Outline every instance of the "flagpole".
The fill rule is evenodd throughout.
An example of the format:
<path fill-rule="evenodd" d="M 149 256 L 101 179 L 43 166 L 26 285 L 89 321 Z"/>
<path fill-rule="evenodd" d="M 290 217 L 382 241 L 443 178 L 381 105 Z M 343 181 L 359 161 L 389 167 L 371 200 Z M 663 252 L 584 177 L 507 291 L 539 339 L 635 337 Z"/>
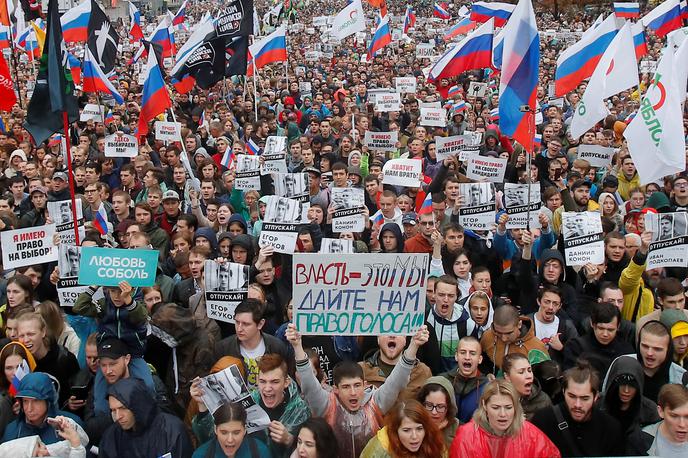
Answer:
<path fill-rule="evenodd" d="M 255 64 L 255 59 L 252 59 L 252 63 L 254 71 L 253 72 L 254 95 L 254 105 L 255 117 L 255 121 L 258 121 L 258 98 L 257 85 L 258 71 Z"/>
<path fill-rule="evenodd" d="M 69 135 L 69 120 L 67 111 L 63 111 L 63 123 L 66 146 L 68 172 L 70 191 L 70 195 L 72 212 L 75 237 L 75 245 L 80 245 L 75 196 L 75 186 L 72 163 L 71 152 L 71 143 Z"/>

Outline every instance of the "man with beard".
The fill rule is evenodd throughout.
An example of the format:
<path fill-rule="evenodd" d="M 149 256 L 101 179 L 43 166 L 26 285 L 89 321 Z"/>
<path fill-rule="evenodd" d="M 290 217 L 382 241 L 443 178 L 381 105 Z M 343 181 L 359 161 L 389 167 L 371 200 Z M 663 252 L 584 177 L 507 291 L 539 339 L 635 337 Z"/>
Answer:
<path fill-rule="evenodd" d="M 482 375 L 479 370 L 479 366 L 483 360 L 480 342 L 475 337 L 469 336 L 465 336 L 459 342 L 455 357 L 457 363 L 457 367 L 440 375 L 451 381 L 455 392 L 457 404 L 459 406 L 457 416 L 461 423 L 467 423 L 472 417 L 475 410 L 477 409 L 479 400 L 486 386 L 489 381 L 486 376 Z"/>
<path fill-rule="evenodd" d="M 620 424 L 617 420 L 595 406 L 599 397 L 599 376 L 589 365 L 580 363 L 564 373 L 562 382 L 564 401 L 536 412 L 531 422 L 546 434 L 560 451 L 562 457 L 594 456 L 617 456 L 623 452 L 623 436 Z"/>
<path fill-rule="evenodd" d="M 406 344 L 406 337 L 398 335 L 386 335 L 377 337 L 378 349 L 374 351 L 366 357 L 364 361 L 357 363 L 362 367 L 365 379 L 367 383 L 378 388 L 383 384 L 401 358 L 404 349 Z M 410 380 L 401 394 L 399 398 L 406 399 L 414 398 L 424 383 L 426 379 L 432 376 L 430 369 L 423 363 L 417 360 L 411 371 Z"/>
<path fill-rule="evenodd" d="M 554 212 L 553 221 L 554 230 L 558 233 L 562 234 L 562 213 L 565 211 L 570 212 L 599 211 L 600 207 L 599 204 L 590 198 L 590 192 L 591 186 L 590 182 L 584 179 L 577 179 L 571 186 L 570 192 L 567 187 L 560 189 L 563 205 Z"/>

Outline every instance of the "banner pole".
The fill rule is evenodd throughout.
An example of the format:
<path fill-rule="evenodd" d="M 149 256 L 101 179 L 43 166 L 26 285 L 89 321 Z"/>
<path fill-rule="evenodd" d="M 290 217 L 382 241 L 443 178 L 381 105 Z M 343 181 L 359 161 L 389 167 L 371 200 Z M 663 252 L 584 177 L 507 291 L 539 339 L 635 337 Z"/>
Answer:
<path fill-rule="evenodd" d="M 68 172 L 70 190 L 71 208 L 72 208 L 73 224 L 75 235 L 75 243 L 78 247 L 80 243 L 78 225 L 75 195 L 75 186 L 72 163 L 71 152 L 71 144 L 69 134 L 69 121 L 67 112 L 63 110 L 63 123 L 66 145 Z"/>

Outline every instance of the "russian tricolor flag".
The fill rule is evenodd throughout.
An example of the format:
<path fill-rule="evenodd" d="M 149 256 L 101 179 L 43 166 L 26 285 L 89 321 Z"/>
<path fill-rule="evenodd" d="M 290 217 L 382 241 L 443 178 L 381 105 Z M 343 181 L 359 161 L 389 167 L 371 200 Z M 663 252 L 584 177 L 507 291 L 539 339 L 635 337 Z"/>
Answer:
<path fill-rule="evenodd" d="M 534 113 L 539 75 L 540 41 L 534 11 L 530 0 L 520 0 L 505 28 L 499 96 L 499 106 L 500 128 L 505 135 L 511 137 L 522 145 L 528 151 L 532 151 L 534 133 L 530 127 L 535 125 L 534 118 Z M 532 110 L 526 113 L 519 111 L 522 105 L 529 105 Z"/>
<path fill-rule="evenodd" d="M 378 210 L 374 216 L 372 221 L 375 226 L 379 226 L 383 224 L 384 222 L 384 216 L 381 211 Z"/>
<path fill-rule="evenodd" d="M 466 105 L 465 101 L 461 100 L 456 102 L 451 106 L 450 111 L 452 116 L 455 114 L 460 113 L 466 110 Z"/>
<path fill-rule="evenodd" d="M 648 49 L 645 32 L 644 28 L 641 23 L 634 23 L 632 26 L 632 33 L 636 56 L 639 61 L 643 56 L 648 55 Z"/>
<path fill-rule="evenodd" d="M 10 47 L 10 43 L 9 41 L 10 39 L 9 28 L 8 26 L 0 25 L 0 48 L 4 49 Z"/>
<path fill-rule="evenodd" d="M 592 30 L 588 29 L 580 40 L 561 53 L 557 60 L 557 67 L 555 73 L 555 93 L 558 98 L 575 89 L 580 82 L 591 76 L 603 54 L 617 33 L 616 20 L 615 16 L 610 14 L 601 24 Z"/>
<path fill-rule="evenodd" d="M 408 34 L 409 29 L 415 26 L 416 20 L 416 14 L 414 9 L 409 6 L 408 6 L 406 10 L 405 18 L 404 19 L 403 32 L 404 34 Z"/>
<path fill-rule="evenodd" d="M 68 59 L 67 63 L 71 73 L 75 85 L 81 85 L 81 61 L 75 56 L 69 52 L 67 54 Z"/>
<path fill-rule="evenodd" d="M 118 104 L 124 104 L 124 99 L 115 88 L 109 79 L 107 78 L 91 53 L 90 48 L 86 47 L 84 55 L 83 71 L 82 75 L 83 81 L 83 88 L 84 92 L 99 93 L 110 94 Z"/>
<path fill-rule="evenodd" d="M 104 123 L 106 126 L 113 122 L 114 122 L 114 116 L 112 110 L 108 110 L 104 120 Z"/>
<path fill-rule="evenodd" d="M 682 27 L 682 17 L 681 6 L 679 0 L 667 0 L 655 8 L 641 19 L 642 24 L 646 27 L 654 31 L 657 36 L 662 37 L 666 36 L 671 31 L 678 29 Z"/>
<path fill-rule="evenodd" d="M 640 7 L 639 3 L 635 2 L 614 2 L 613 4 L 615 16 L 619 18 L 632 19 L 637 19 L 640 15 Z"/>
<path fill-rule="evenodd" d="M 499 121 L 500 118 L 499 109 L 498 107 L 490 110 L 490 119 L 493 121 Z"/>
<path fill-rule="evenodd" d="M 254 138 L 249 138 L 249 140 L 246 144 L 247 149 L 247 153 L 250 155 L 259 155 L 260 153 L 260 148 L 258 144 L 257 145 L 253 139 Z"/>
<path fill-rule="evenodd" d="M 142 105 L 139 119 L 138 130 L 139 138 L 147 135 L 148 131 L 148 122 L 172 106 L 155 53 L 153 49 L 149 49 L 147 65 L 145 72 L 146 77 L 143 90 Z"/>
<path fill-rule="evenodd" d="M 140 13 L 137 7 L 131 2 L 129 2 L 129 7 L 130 27 L 129 34 L 133 42 L 139 41 L 144 38 L 144 35 L 141 26 L 141 20 Z"/>
<path fill-rule="evenodd" d="M 433 81 L 443 78 L 449 78 L 460 74 L 468 70 L 485 68 L 490 67 L 492 59 L 493 27 L 493 20 L 490 20 L 471 33 L 469 35 L 439 58 L 430 70 L 428 78 Z"/>
<path fill-rule="evenodd" d="M 447 20 L 451 19 L 451 15 L 448 10 L 448 6 L 446 2 L 439 3 L 435 2 L 434 5 L 433 11 L 433 15 L 441 19 Z"/>
<path fill-rule="evenodd" d="M 185 0 L 174 17 L 172 21 L 172 25 L 176 26 L 184 23 L 185 19 L 186 8 L 188 0 Z"/>
<path fill-rule="evenodd" d="M 491 2 L 479 1 L 473 4 L 470 17 L 471 20 L 478 23 L 486 23 L 490 18 L 494 18 L 494 27 L 502 27 L 505 25 L 515 8 L 515 5 L 501 2 Z"/>
<path fill-rule="evenodd" d="M 464 34 L 468 33 L 476 27 L 476 23 L 470 20 L 470 18 L 463 18 L 462 20 L 448 29 L 445 33 L 443 37 L 444 41 L 451 41 L 455 37 Z"/>
<path fill-rule="evenodd" d="M 461 92 L 458 86 L 457 85 L 453 85 L 455 86 L 450 87 L 447 93 L 448 97 L 452 98 L 456 96 Z"/>
<path fill-rule="evenodd" d="M 161 57 L 171 57 L 173 54 L 173 45 L 169 30 L 171 20 L 169 16 L 165 15 L 154 31 L 151 34 L 148 41 L 162 46 L 163 52 Z"/>
<path fill-rule="evenodd" d="M 227 148 L 223 156 L 221 161 L 221 165 L 227 169 L 232 169 L 234 166 L 235 159 L 235 155 L 232 148 Z"/>
<path fill-rule="evenodd" d="M 95 229 L 102 235 L 106 235 L 108 232 L 108 220 L 106 212 L 103 204 L 101 202 L 101 206 L 98 209 L 94 216 L 92 223 Z"/>
<path fill-rule="evenodd" d="M 538 133 L 536 133 L 534 137 L 534 148 L 537 148 L 541 147 L 542 143 L 542 135 Z"/>
<path fill-rule="evenodd" d="M 91 0 L 85 0 L 74 8 L 69 9 L 60 19 L 63 31 L 63 35 L 65 42 L 86 42 L 88 33 L 88 24 L 90 19 L 91 9 Z"/>
<path fill-rule="evenodd" d="M 261 40 L 255 43 L 249 47 L 250 53 L 253 57 L 255 62 L 256 68 L 260 69 L 269 64 L 276 62 L 282 62 L 287 61 L 286 34 L 286 27 L 282 25 L 269 35 Z"/>
<path fill-rule="evenodd" d="M 379 51 L 387 45 L 391 43 L 391 36 L 388 17 L 387 15 L 379 19 L 377 27 L 371 41 L 368 51 L 368 61 L 372 60 L 377 53 Z"/>
<path fill-rule="evenodd" d="M 681 16 L 684 20 L 688 21 L 688 1 L 686 0 L 681 0 L 680 2 Z"/>
<path fill-rule="evenodd" d="M 428 192 L 420 207 L 418 210 L 417 214 L 419 215 L 430 214 L 432 213 L 432 194 Z"/>

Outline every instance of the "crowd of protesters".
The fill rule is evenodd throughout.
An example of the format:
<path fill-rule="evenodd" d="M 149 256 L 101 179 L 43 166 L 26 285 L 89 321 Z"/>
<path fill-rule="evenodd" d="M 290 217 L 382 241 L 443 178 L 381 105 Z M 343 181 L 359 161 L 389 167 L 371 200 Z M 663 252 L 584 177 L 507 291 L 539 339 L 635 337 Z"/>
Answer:
<path fill-rule="evenodd" d="M 688 457 L 688 268 L 645 268 L 652 234 L 644 229 L 646 214 L 688 211 L 688 174 L 684 172 L 643 187 L 622 134 L 652 76 L 642 73 L 640 86 L 609 98 L 610 115 L 579 139 L 568 133 L 575 108 L 586 88 L 585 82 L 566 96 L 562 106 L 548 103 L 558 54 L 570 44 L 558 34 L 541 35 L 540 81 L 537 93 L 541 140 L 532 155 L 503 134 L 491 113 L 500 101 L 496 93 L 477 98 L 466 94 L 471 81 L 490 81 L 490 72 L 471 71 L 452 79 L 428 82 L 423 71 L 431 61 L 416 57 L 416 44 L 435 40 L 440 51 L 447 21 L 431 20 L 432 3 L 413 5 L 420 20 L 415 29 L 367 63 L 365 43 L 350 37 L 317 61 L 306 61 L 306 51 L 322 50 L 319 32 L 309 33 L 313 16 L 334 14 L 346 5 L 314 0 L 296 3 L 290 26 L 304 24 L 301 32 L 288 35 L 287 79 L 281 64 L 259 70 L 255 93 L 252 78 L 230 77 L 213 88 L 173 94 L 175 118 L 182 123 L 182 142 L 165 143 L 150 133 L 133 159 L 105 157 L 105 137 L 113 132 L 135 133 L 142 102 L 142 88 L 127 51 L 121 55 L 116 84 L 126 103 L 113 107 L 111 122 L 81 121 L 71 126 L 71 155 L 76 197 L 82 202 L 86 231 L 80 245 L 160 251 L 155 286 L 137 289 L 126 282 L 81 293 L 73 307 L 60 307 L 56 287 L 61 275 L 56 261 L 4 270 L 0 283 L 0 457 L 300 457 L 304 458 L 459 457 L 548 457 L 651 455 L 666 458 Z M 263 148 L 269 136 L 286 136 L 288 171 L 309 174 L 309 222 L 299 231 L 296 252 L 319 253 L 323 237 L 354 240 L 354 253 L 427 253 L 429 258 L 425 324 L 412 336 L 302 336 L 292 322 L 291 256 L 258 244 L 268 197 L 274 189 L 270 175 L 261 178 L 261 192 L 235 189 L 235 170 L 221 164 L 227 150 L 246 155 L 249 141 Z M 46 203 L 71 199 L 69 174 L 58 136 L 37 146 L 24 128 L 25 106 L 0 114 L 7 130 L 0 132 L 0 232 L 55 223 Z M 541 183 L 540 230 L 508 229 L 501 182 L 495 185 L 498 213 L 491 231 L 471 231 L 459 225 L 460 183 L 470 183 L 465 164 L 454 158 L 437 161 L 435 137 L 482 132 L 481 155 L 509 159 L 504 183 Z M 233 325 L 207 317 L 203 263 L 208 259 L 249 265 L 248 298 L 236 306 Z M 563 212 L 598 211 L 604 232 L 604 263 L 574 268 L 566 264 L 561 227 Z M 269 415 L 269 427 L 253 432 L 247 403 L 226 401 L 211 413 L 200 378 L 236 365 L 254 403 Z M 333 232 L 331 190 L 343 187 L 364 188 L 366 224 L 363 232 Z M 535 6 L 540 30 L 583 32 L 610 4 L 597 9 L 566 6 L 554 15 L 549 8 Z M 380 174 L 387 160 L 400 157 L 422 160 L 425 181 L 419 189 L 383 185 Z M 394 87 L 394 77 L 415 76 L 417 93 L 404 95 L 400 112 L 379 113 L 367 103 L 369 89 Z M 467 109 L 451 113 L 445 128 L 421 126 L 419 103 L 464 100 Z M 594 167 L 576 155 L 579 145 L 598 145 L 617 148 L 609 167 Z M 361 143 L 367 131 L 398 131 L 397 152 L 370 151 Z M 17 69 L 21 99 L 26 101 L 34 75 L 26 62 Z M 186 13 L 190 27 L 219 3 L 193 2 Z M 387 5 L 398 29 L 407 5 L 391 0 Z M 649 34 L 649 55 L 656 61 L 664 41 Z M 104 208 L 109 232 L 102 236 L 93 223 Z M 79 94 L 80 105 L 99 102 L 93 94 Z M 432 212 L 418 213 L 427 195 L 432 197 Z M 257 0 L 258 18 L 274 6 Z M 196 177 L 188 176 L 185 154 Z"/>

